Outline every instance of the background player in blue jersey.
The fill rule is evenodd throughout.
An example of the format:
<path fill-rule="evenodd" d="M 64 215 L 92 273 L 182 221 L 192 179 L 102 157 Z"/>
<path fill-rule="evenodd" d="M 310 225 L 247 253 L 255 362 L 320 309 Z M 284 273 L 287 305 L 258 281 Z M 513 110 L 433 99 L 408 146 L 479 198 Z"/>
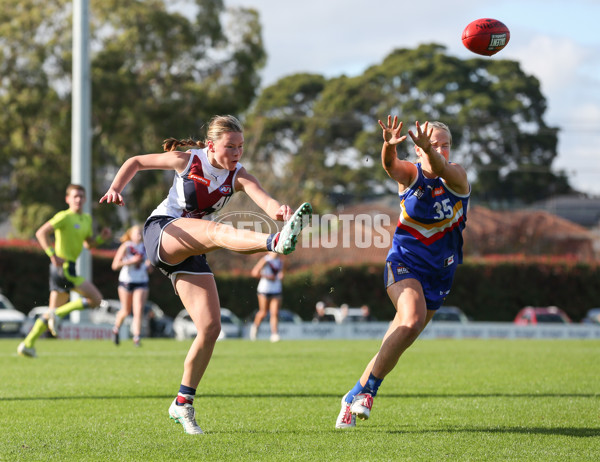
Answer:
<path fill-rule="evenodd" d="M 109 189 L 99 201 L 123 205 L 122 191 L 139 170 L 175 170 L 172 186 L 166 198 L 152 213 L 144 225 L 144 244 L 150 261 L 171 279 L 175 290 L 192 319 L 198 333 L 187 354 L 179 392 L 169 408 L 169 416 L 182 425 L 187 434 L 203 434 L 196 421 L 193 403 L 197 387 L 208 365 L 221 330 L 219 297 L 214 277 L 205 257 L 206 253 L 223 247 L 240 253 L 273 252 L 287 254 L 293 251 L 305 221 L 303 217 L 313 212 L 310 204 L 304 203 L 295 211 L 271 197 L 254 177 L 240 163 L 244 146 L 243 130 L 240 122 L 233 116 L 214 116 L 209 124 L 204 141 L 168 139 L 163 146 L 165 153 L 134 156 L 125 161 L 117 173 Z M 236 191 L 243 191 L 273 220 L 287 220 L 280 233 L 270 234 L 235 228 L 217 221 L 202 219 L 221 209 Z M 200 148 L 186 151 L 176 150 L 181 146 Z"/>
<path fill-rule="evenodd" d="M 415 144 L 417 163 L 400 160 L 397 156 L 396 147 L 408 137 L 401 135 L 402 123 L 388 115 L 387 124 L 378 121 L 383 131 L 382 164 L 388 175 L 397 182 L 401 206 L 400 218 L 387 259 L 384 274 L 384 280 L 388 294 L 396 309 L 396 314 L 384 338 L 379 351 L 369 363 L 357 383 L 342 399 L 340 412 L 336 421 L 336 428 L 347 428 L 356 426 L 356 416 L 363 420 L 369 418 L 374 398 L 383 379 L 396 365 L 401 355 L 418 337 L 450 291 L 456 266 L 462 262 L 462 231 L 465 225 L 470 188 L 465 170 L 459 165 L 449 161 L 452 140 L 449 127 L 439 122 L 416 123 L 416 133 L 408 132 Z"/>

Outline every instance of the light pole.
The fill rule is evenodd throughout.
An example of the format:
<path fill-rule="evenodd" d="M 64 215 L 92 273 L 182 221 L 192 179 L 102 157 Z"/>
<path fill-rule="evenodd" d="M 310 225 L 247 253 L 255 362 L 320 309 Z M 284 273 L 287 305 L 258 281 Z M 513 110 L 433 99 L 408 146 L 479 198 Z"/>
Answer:
<path fill-rule="evenodd" d="M 73 0 L 73 58 L 72 81 L 72 144 L 71 167 L 71 182 L 85 187 L 87 199 L 84 206 L 84 213 L 91 213 L 92 190 L 91 173 L 91 84 L 89 50 L 89 0 Z M 84 249 L 77 262 L 78 273 L 87 280 L 91 280 L 91 258 L 88 250 Z"/>

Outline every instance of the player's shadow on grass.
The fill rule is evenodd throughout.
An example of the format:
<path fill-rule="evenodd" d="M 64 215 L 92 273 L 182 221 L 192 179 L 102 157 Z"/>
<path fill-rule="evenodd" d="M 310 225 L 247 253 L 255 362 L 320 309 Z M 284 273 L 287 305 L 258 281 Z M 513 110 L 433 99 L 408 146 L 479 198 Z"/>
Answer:
<path fill-rule="evenodd" d="M 386 430 L 380 427 L 376 431 L 392 434 L 405 434 L 416 433 L 420 434 L 435 433 L 446 433 L 450 434 L 461 433 L 488 433 L 492 434 L 496 433 L 505 434 L 533 434 L 553 436 L 557 435 L 582 438 L 594 438 L 600 436 L 600 427 L 558 427 L 554 428 L 544 427 L 530 427 L 525 426 L 521 427 L 477 427 L 447 428 L 435 429 L 429 428 L 421 430 Z"/>
<path fill-rule="evenodd" d="M 375 424 L 363 427 L 363 431 L 370 432 L 396 434 L 459 433 L 490 433 L 555 435 L 583 438 L 600 437 L 600 427 L 558 427 L 554 428 L 542 427 L 478 427 L 444 428 L 436 429 L 432 428 L 409 430 L 395 430 Z M 505 393 L 428 394 L 387 394 L 385 398 L 400 398 L 404 399 L 415 398 L 423 399 L 432 398 L 537 398 L 599 398 L 596 393 L 519 393 L 513 394 Z M 0 397 L 0 402 L 39 401 L 65 400 L 69 401 L 106 400 L 140 400 L 157 399 L 169 401 L 173 398 L 172 393 L 162 395 L 118 395 L 57 396 L 53 397 L 35 396 Z M 339 394 L 289 393 L 265 393 L 237 394 L 224 393 L 222 394 L 201 394 L 201 398 L 224 399 L 247 399 L 251 398 L 262 399 L 266 397 L 277 398 L 297 398 L 301 399 L 313 398 L 339 399 Z M 332 431 L 339 433 L 340 429 Z"/>
<path fill-rule="evenodd" d="M 484 392 L 480 393 L 413 393 L 399 394 L 397 393 L 385 394 L 385 398 L 400 398 L 404 399 L 411 398 L 417 398 L 421 399 L 432 398 L 599 398 L 600 396 L 598 393 L 555 393 L 551 392 L 541 393 L 519 393 L 497 392 L 491 392 L 487 393 Z"/>

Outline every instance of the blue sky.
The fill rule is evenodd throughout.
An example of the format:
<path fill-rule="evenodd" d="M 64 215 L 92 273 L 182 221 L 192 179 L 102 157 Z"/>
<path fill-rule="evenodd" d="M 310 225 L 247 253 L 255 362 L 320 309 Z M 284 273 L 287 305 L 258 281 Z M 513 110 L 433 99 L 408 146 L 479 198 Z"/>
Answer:
<path fill-rule="evenodd" d="M 225 0 L 226 6 L 243 6 L 259 10 L 268 60 L 263 75 L 264 86 L 271 84 L 281 77 L 300 72 L 315 72 L 329 77 L 361 74 L 369 65 L 377 64 L 395 48 L 404 47 L 412 48 L 421 43 L 437 42 L 446 46 L 450 54 L 464 58 L 472 56 L 460 41 L 462 30 L 472 20 L 484 17 L 497 19 L 505 23 L 511 31 L 511 43 L 495 57 L 519 61 L 523 70 L 539 79 L 548 104 L 546 122 L 561 129 L 559 135 L 559 155 L 553 167 L 566 170 L 574 187 L 600 197 L 600 3 L 596 0 L 528 0 L 495 2 L 434 0 L 421 0 L 417 2 L 358 0 L 305 0 L 294 2 L 278 0 Z"/>

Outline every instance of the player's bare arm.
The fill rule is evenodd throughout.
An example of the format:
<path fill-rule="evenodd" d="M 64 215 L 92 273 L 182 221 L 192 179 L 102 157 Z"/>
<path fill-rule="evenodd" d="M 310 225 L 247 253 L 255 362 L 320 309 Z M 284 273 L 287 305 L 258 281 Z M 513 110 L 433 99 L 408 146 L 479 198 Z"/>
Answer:
<path fill-rule="evenodd" d="M 241 168 L 236 178 L 235 186 L 236 190 L 242 190 L 271 218 L 282 221 L 289 219 L 293 212 L 293 210 L 287 205 L 283 205 L 278 201 L 270 196 L 262 187 L 256 178 L 247 172 L 245 168 Z"/>
<path fill-rule="evenodd" d="M 174 170 L 180 173 L 185 169 L 189 160 L 190 152 L 170 151 L 165 153 L 150 154 L 135 156 L 125 161 L 117 173 L 109 189 L 102 197 L 99 202 L 114 203 L 117 205 L 124 205 L 124 201 L 121 194 L 126 185 L 127 185 L 139 170 Z"/>
<path fill-rule="evenodd" d="M 388 114 L 387 123 L 385 126 L 380 119 L 378 122 L 382 130 L 383 142 L 381 154 L 382 161 L 382 165 L 388 176 L 398 182 L 400 190 L 402 190 L 412 183 L 417 174 L 415 166 L 410 162 L 400 160 L 397 156 L 396 146 L 406 140 L 406 135 L 401 135 L 403 124 L 401 121 L 399 122 L 397 116 L 392 117 Z"/>
<path fill-rule="evenodd" d="M 41 226 L 36 232 L 35 235 L 42 248 L 48 254 L 51 261 L 53 265 L 59 267 L 63 264 L 64 260 L 56 255 L 53 250 L 50 239 L 50 234 L 54 233 L 54 228 L 52 224 L 48 221 Z M 50 253 L 47 249 L 51 249 Z"/>

